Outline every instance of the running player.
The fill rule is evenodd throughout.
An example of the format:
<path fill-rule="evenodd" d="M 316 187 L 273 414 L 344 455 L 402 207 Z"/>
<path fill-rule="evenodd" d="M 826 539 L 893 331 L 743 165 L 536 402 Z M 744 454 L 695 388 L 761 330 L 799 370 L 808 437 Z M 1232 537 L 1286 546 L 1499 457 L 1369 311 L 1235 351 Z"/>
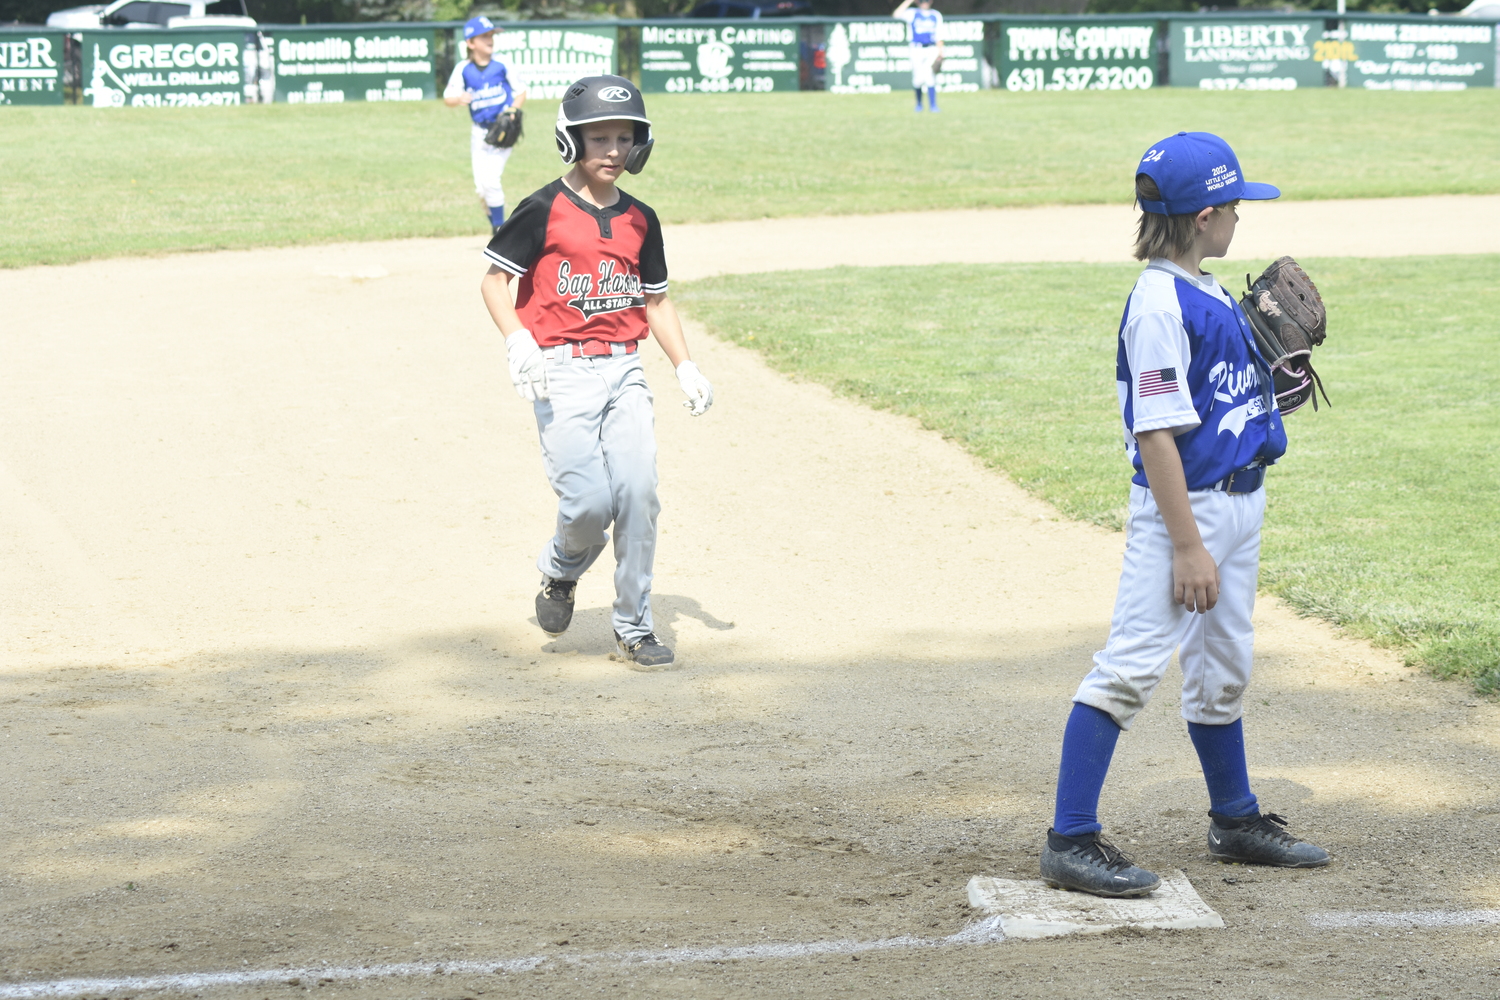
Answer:
<path fill-rule="evenodd" d="M 624 77 L 600 76 L 579 80 L 564 92 L 554 137 L 570 172 L 524 199 L 484 252 L 492 263 L 481 285 L 484 301 L 506 341 L 511 377 L 521 397 L 533 401 L 546 473 L 559 501 L 556 532 L 537 559 L 543 585 L 536 599 L 537 623 L 550 635 L 561 635 L 572 622 L 576 582 L 604 550 L 613 522 L 616 565 L 613 623 L 619 657 L 639 667 L 658 668 L 674 663 L 674 655 L 653 632 L 650 602 L 658 511 L 653 402 L 636 345 L 651 333 L 673 364 L 693 415 L 701 416 L 712 404 L 714 390 L 689 357 L 681 324 L 667 293 L 667 271 L 660 223 L 652 209 L 615 187 L 621 172 L 639 173 L 655 143 L 640 91 Z"/>
<path fill-rule="evenodd" d="M 918 9 L 912 9 L 913 0 L 903 0 L 892 15 L 905 21 L 909 25 L 912 83 L 916 98 L 915 112 L 922 112 L 922 92 L 926 90 L 931 112 L 938 112 L 936 71 L 943 57 L 943 42 L 940 36 L 940 30 L 943 20 L 942 14 L 932 8 L 931 0 L 917 0 Z"/>
<path fill-rule="evenodd" d="M 1180 132 L 1152 146 L 1136 169 L 1135 190 L 1142 211 L 1134 256 L 1149 262 L 1129 297 L 1118 336 L 1117 377 L 1127 454 L 1134 467 L 1127 519 L 1126 550 L 1109 637 L 1077 691 L 1064 734 L 1054 819 L 1040 862 L 1047 883 L 1107 896 L 1141 896 L 1161 882 L 1099 837 L 1098 802 L 1117 739 L 1144 707 L 1177 650 L 1183 678 L 1181 712 L 1201 763 L 1210 798 L 1209 854 L 1223 860 L 1305 869 L 1329 863 L 1328 853 L 1287 833 L 1282 817 L 1261 813 L 1248 776 L 1242 729 L 1243 698 L 1250 678 L 1253 649 L 1252 613 L 1256 591 L 1266 468 L 1284 454 L 1287 443 L 1269 372 L 1241 307 L 1200 263 L 1226 254 L 1236 229 L 1238 201 L 1279 198 L 1272 185 L 1246 182 L 1229 144 L 1212 134 Z"/>
<path fill-rule="evenodd" d="M 464 36 L 470 57 L 456 66 L 444 90 L 443 99 L 448 107 L 467 105 L 472 119 L 470 150 L 472 170 L 476 191 L 482 202 L 492 230 L 498 230 L 505 218 L 505 198 L 502 186 L 502 175 L 512 149 L 495 147 L 485 141 L 486 131 L 495 118 L 508 109 L 520 109 L 526 100 L 526 89 L 508 65 L 493 54 L 496 29 L 489 17 L 477 16 L 464 23 Z"/>

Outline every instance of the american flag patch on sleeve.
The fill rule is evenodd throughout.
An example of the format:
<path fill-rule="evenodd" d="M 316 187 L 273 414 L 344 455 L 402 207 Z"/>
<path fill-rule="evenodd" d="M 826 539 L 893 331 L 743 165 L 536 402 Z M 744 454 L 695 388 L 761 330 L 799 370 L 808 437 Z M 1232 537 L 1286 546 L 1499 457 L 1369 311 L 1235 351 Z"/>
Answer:
<path fill-rule="evenodd" d="M 1138 396 L 1143 397 L 1172 393 L 1178 391 L 1177 374 L 1175 368 L 1165 368 L 1159 370 L 1145 371 L 1140 374 Z"/>

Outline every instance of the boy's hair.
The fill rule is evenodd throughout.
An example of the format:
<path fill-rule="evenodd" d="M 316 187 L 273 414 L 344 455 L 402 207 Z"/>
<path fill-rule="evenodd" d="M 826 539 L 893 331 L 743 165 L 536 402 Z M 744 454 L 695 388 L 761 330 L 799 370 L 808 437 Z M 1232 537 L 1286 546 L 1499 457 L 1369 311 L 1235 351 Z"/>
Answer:
<path fill-rule="evenodd" d="M 1195 222 L 1197 213 L 1166 215 L 1143 211 L 1138 226 L 1133 255 L 1139 260 L 1175 256 L 1186 252 L 1191 246 L 1197 231 Z M 1162 197 L 1156 181 L 1144 172 L 1136 175 L 1136 201 L 1161 201 Z M 1233 201 L 1213 206 L 1217 213 L 1234 205 Z"/>

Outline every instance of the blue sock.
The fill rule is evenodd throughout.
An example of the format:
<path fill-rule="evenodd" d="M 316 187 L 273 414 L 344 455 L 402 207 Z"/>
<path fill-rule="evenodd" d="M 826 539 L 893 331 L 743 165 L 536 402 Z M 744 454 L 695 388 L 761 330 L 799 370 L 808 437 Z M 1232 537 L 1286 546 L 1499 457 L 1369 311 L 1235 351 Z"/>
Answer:
<path fill-rule="evenodd" d="M 922 92 L 920 88 L 915 88 L 916 108 L 917 112 L 922 110 Z"/>
<path fill-rule="evenodd" d="M 928 87 L 928 101 L 930 109 L 934 111 L 938 110 L 937 105 L 936 96 L 937 92 L 935 87 Z"/>
<path fill-rule="evenodd" d="M 1229 817 L 1247 816 L 1258 812 L 1258 801 L 1250 789 L 1241 720 L 1227 725 L 1211 725 L 1188 723 L 1189 735 L 1198 754 L 1209 793 L 1212 812 Z"/>
<path fill-rule="evenodd" d="M 492 228 L 498 228 L 503 224 L 505 216 L 505 205 L 489 207 L 488 212 Z"/>
<path fill-rule="evenodd" d="M 1104 782 L 1121 729 L 1109 714 L 1088 705 L 1075 702 L 1065 729 L 1058 783 L 1053 828 L 1059 834 L 1074 837 L 1102 830 L 1097 815 L 1098 803 Z"/>

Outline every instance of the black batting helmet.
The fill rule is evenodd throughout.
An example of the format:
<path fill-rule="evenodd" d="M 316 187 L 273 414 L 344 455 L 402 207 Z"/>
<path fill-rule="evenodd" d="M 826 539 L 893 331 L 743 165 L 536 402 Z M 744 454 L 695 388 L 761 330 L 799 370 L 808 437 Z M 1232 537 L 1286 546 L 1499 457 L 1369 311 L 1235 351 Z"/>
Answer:
<path fill-rule="evenodd" d="M 611 74 L 579 79 L 567 89 L 559 106 L 555 134 L 559 154 L 565 163 L 576 163 L 582 156 L 583 146 L 580 126 L 592 122 L 616 120 L 628 120 L 635 123 L 635 142 L 626 158 L 625 169 L 632 174 L 638 174 L 648 160 L 654 141 L 650 121 L 646 116 L 643 96 L 638 88 L 625 78 Z"/>

